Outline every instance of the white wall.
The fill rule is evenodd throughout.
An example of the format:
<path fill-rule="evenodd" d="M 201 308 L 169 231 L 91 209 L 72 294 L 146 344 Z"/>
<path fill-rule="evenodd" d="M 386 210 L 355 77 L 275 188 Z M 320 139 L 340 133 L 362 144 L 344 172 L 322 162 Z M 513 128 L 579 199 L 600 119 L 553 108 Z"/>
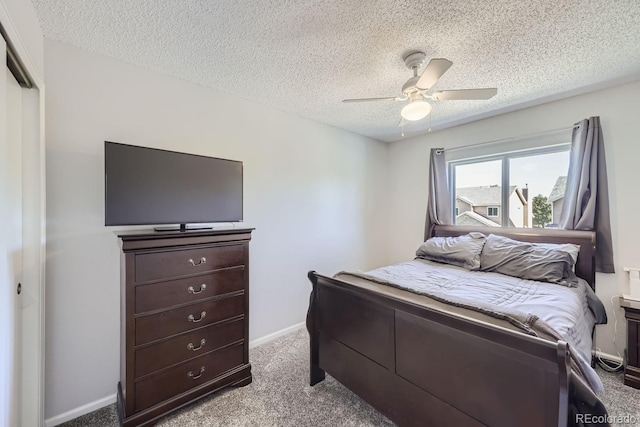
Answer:
<path fill-rule="evenodd" d="M 610 197 L 610 203 L 616 274 L 597 274 L 596 283 L 597 292 L 607 308 L 609 316 L 609 324 L 597 328 L 596 343 L 604 352 L 616 355 L 613 343 L 614 319 L 612 313 L 611 296 L 629 292 L 627 278 L 622 271 L 623 266 L 640 266 L 640 247 L 637 242 L 640 235 L 640 223 L 637 219 L 640 211 L 640 199 L 637 195 L 638 171 L 638 161 L 640 154 L 637 125 L 638 101 L 640 97 L 640 82 L 635 82 L 494 117 L 394 143 L 390 147 L 390 196 L 391 200 L 390 221 L 393 231 L 390 235 L 389 262 L 396 262 L 411 257 L 423 238 L 427 195 L 429 149 L 435 147 L 449 148 L 531 134 L 537 132 L 567 127 L 580 120 L 592 116 L 600 116 L 606 150 Z M 614 298 L 618 323 L 617 348 L 622 352 L 625 346 L 626 326 L 622 311 Z"/>
<path fill-rule="evenodd" d="M 114 228 L 104 228 L 104 140 L 108 140 L 240 160 L 244 162 L 245 224 L 256 227 L 251 245 L 250 339 L 254 340 L 304 320 L 310 287 L 305 275 L 310 268 L 329 274 L 343 269 L 370 268 L 383 265 L 386 260 L 387 145 L 383 143 L 268 108 L 186 82 L 152 72 L 56 42 L 46 41 L 45 57 L 47 89 L 47 275 L 46 418 L 51 418 L 114 394 L 119 375 L 119 250 Z"/>

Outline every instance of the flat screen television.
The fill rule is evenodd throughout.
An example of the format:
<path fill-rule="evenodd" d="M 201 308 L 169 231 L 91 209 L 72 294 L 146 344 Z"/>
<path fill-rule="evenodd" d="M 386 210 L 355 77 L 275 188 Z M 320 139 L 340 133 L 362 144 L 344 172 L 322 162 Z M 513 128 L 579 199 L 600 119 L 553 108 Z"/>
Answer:
<path fill-rule="evenodd" d="M 177 224 L 182 229 L 198 227 L 186 227 L 187 224 L 194 224 L 243 221 L 243 162 L 156 149 L 105 141 L 105 226 Z"/>

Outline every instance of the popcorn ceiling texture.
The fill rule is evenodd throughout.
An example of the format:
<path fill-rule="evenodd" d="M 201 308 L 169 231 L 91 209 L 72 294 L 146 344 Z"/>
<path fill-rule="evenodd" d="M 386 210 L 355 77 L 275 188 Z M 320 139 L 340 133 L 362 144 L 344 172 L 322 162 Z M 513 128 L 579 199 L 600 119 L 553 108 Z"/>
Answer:
<path fill-rule="evenodd" d="M 219 0 L 101 0 L 32 0 L 46 37 L 244 98 L 255 102 L 384 141 L 400 140 L 399 118 L 402 102 L 340 103 L 345 98 L 400 96 L 403 83 L 412 75 L 401 58 L 410 50 L 424 50 L 428 59 L 439 56 L 453 61 L 453 66 L 432 89 L 436 90 L 484 87 L 498 87 L 498 95 L 487 101 L 433 101 L 432 127 L 436 129 L 568 94 L 575 94 L 616 82 L 640 78 L 640 0 L 491 0 L 397 0 L 346 1 L 342 0 Z M 406 136 L 427 132 L 429 118 L 404 127 Z"/>

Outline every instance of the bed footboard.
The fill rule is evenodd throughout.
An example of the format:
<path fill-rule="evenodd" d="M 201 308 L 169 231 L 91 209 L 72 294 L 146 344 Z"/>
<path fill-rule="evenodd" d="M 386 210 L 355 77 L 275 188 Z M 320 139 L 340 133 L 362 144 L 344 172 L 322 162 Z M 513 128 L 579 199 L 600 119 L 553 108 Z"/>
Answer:
<path fill-rule="evenodd" d="M 316 285 L 315 272 L 311 271 L 308 273 L 308 277 L 312 284 L 312 290 L 306 320 L 306 326 L 310 336 L 310 385 L 312 386 L 325 379 L 325 371 L 319 367 L 319 335 L 317 331 L 316 314 L 316 304 L 315 300 L 317 295 L 316 290 Z"/>
<path fill-rule="evenodd" d="M 570 360 L 567 344 L 563 342 L 554 343 L 475 320 L 396 299 L 331 278 L 310 271 L 309 276 L 313 287 L 306 324 L 310 335 L 310 385 L 323 380 L 327 372 L 393 421 L 402 426 L 424 425 L 447 426 L 566 426 L 568 421 L 568 396 Z"/>

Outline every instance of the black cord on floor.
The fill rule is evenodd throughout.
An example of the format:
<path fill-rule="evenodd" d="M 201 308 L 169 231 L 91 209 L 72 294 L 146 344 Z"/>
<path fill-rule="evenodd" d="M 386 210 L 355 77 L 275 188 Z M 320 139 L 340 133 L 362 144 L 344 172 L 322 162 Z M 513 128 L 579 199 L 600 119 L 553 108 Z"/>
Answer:
<path fill-rule="evenodd" d="M 623 371 L 624 367 L 624 365 L 619 363 L 599 358 L 601 357 L 596 357 L 596 361 L 599 366 L 604 370 L 608 372 L 615 373 Z"/>

